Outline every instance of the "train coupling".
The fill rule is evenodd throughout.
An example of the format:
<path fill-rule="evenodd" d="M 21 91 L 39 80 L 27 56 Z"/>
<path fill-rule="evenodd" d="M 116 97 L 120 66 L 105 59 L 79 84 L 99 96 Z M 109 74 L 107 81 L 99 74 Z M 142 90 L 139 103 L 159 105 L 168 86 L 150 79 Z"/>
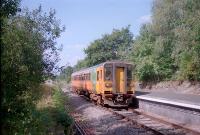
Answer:
<path fill-rule="evenodd" d="M 117 102 L 123 102 L 124 101 L 124 97 L 123 94 L 118 94 L 115 99 Z"/>

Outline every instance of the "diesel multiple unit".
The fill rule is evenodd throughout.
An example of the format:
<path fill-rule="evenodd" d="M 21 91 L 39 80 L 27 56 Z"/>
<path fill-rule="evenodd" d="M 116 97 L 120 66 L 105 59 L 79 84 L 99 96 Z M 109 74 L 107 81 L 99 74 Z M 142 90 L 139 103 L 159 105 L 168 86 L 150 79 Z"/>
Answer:
<path fill-rule="evenodd" d="M 78 93 L 87 96 L 95 101 L 99 104 L 103 105 L 118 106 L 127 106 L 131 101 L 134 96 L 135 88 L 134 82 L 132 78 L 132 73 L 133 65 L 129 63 L 121 61 L 108 61 L 92 67 L 75 72 L 71 75 L 71 81 L 72 89 Z"/>

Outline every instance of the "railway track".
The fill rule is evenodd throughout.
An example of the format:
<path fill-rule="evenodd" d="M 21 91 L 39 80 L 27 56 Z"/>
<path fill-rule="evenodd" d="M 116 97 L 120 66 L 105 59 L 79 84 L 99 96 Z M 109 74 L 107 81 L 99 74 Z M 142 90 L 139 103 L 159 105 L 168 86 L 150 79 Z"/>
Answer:
<path fill-rule="evenodd" d="M 135 126 L 135 125 L 140 128 L 142 129 L 146 129 L 144 130 L 142 130 L 137 133 L 138 135 L 142 134 L 143 135 L 162 135 L 159 132 L 155 131 L 150 128 L 148 128 L 142 125 L 135 123 L 132 121 L 128 119 L 124 116 L 117 113 L 115 113 L 111 110 L 104 108 L 104 110 L 108 111 L 113 113 L 113 116 L 111 116 L 119 121 L 127 122 L 127 121 L 131 124 Z M 96 134 L 92 131 L 94 130 L 90 128 L 87 124 L 76 117 L 73 116 L 75 119 L 74 125 L 76 129 L 76 135 L 93 135 Z M 100 107 L 100 106 L 98 107 L 102 109 L 104 107 Z"/>
<path fill-rule="evenodd" d="M 132 121 L 133 123 L 143 127 L 144 128 L 145 128 L 152 131 L 154 133 L 158 135 L 199 135 L 200 133 L 197 132 L 189 129 L 186 129 L 178 125 L 161 120 L 157 118 L 155 118 L 146 114 L 144 114 L 140 112 L 133 110 L 135 109 L 123 110 L 117 110 L 109 109 L 109 111 L 110 111 L 117 115 L 121 115 L 125 119 L 129 121 Z"/>
<path fill-rule="evenodd" d="M 94 132 L 92 127 L 87 124 L 87 123 L 83 121 L 80 115 L 75 113 L 72 113 L 71 115 L 74 119 L 75 134 L 76 135 L 94 135 Z"/>
<path fill-rule="evenodd" d="M 81 98 L 84 96 L 80 97 L 78 96 L 74 98 L 78 99 L 77 97 L 79 97 L 81 104 L 78 108 L 78 111 L 75 110 L 77 109 L 72 109 L 74 110 L 70 112 L 70 114 L 74 119 L 74 134 L 77 135 L 90 135 L 103 134 L 110 135 L 114 134 L 119 135 L 124 135 L 122 134 L 130 135 L 134 134 L 135 135 L 152 135 L 154 134 L 152 131 L 145 129 L 142 127 L 137 126 L 130 121 L 128 121 L 121 116 L 122 115 L 117 115 L 103 107 L 99 106 L 97 106 L 91 103 L 88 98 Z M 80 109 L 83 108 L 90 105 L 91 108 L 91 106 L 102 112 L 106 112 L 106 113 L 102 119 L 97 119 L 102 122 L 99 123 L 101 124 L 95 125 L 95 121 L 94 123 L 88 123 L 87 118 L 85 121 L 85 117 L 80 113 Z M 125 131 L 123 132 L 119 133 L 121 132 L 119 131 Z M 113 127 L 114 129 L 114 130 L 112 129 Z M 126 132 L 128 133 L 123 133 Z M 111 127 L 111 131 L 110 129 Z"/>
<path fill-rule="evenodd" d="M 200 133 L 193 131 L 189 129 L 186 129 L 178 125 L 173 124 L 153 117 L 135 110 L 134 109 L 130 109 L 126 110 L 127 109 L 113 108 L 106 108 L 101 106 L 97 106 L 97 108 L 107 111 L 111 112 L 115 118 L 119 121 L 129 122 L 131 124 L 142 128 L 146 130 L 144 132 L 144 130 L 137 134 L 147 134 L 166 135 L 199 135 Z M 80 116 L 79 116 L 74 113 L 74 114 L 71 115 L 75 118 L 75 126 L 77 130 L 77 134 L 80 135 L 90 135 L 94 134 L 93 130 L 88 124 L 81 120 Z M 85 97 L 83 97 L 88 101 L 91 100 Z"/>
<path fill-rule="evenodd" d="M 153 132 L 154 134 L 159 135 L 200 135 L 200 133 L 183 127 L 166 121 L 153 117 L 147 114 L 145 114 L 139 111 L 137 111 L 134 109 L 130 109 L 126 110 L 126 109 L 107 108 L 100 106 L 98 106 L 113 113 L 114 114 L 119 116 L 128 121 L 131 121 L 132 123 L 142 127 Z"/>

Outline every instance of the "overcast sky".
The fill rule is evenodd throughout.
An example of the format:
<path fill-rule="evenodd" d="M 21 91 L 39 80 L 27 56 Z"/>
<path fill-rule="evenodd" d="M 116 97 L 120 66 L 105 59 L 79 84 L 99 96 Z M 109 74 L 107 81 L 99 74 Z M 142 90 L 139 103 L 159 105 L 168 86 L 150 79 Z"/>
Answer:
<path fill-rule="evenodd" d="M 61 24 L 66 27 L 65 33 L 64 31 L 61 36 L 56 42 L 63 45 L 63 49 L 60 55 L 61 61 L 60 59 L 59 65 L 62 66 L 66 65 L 68 63 L 72 66 L 76 64 L 77 61 L 84 58 L 84 54 L 83 49 L 85 48 L 92 42 L 96 39 L 101 38 L 103 34 L 107 34 L 111 33 L 113 29 L 120 29 L 129 25 L 131 25 L 131 32 L 136 36 L 138 35 L 140 27 L 142 23 L 149 22 L 151 18 L 151 12 L 152 0 L 22 0 L 21 7 L 27 7 L 30 9 L 35 9 L 41 4 L 43 10 L 48 12 L 50 8 L 55 9 L 56 11 L 56 18 L 60 20 Z"/>

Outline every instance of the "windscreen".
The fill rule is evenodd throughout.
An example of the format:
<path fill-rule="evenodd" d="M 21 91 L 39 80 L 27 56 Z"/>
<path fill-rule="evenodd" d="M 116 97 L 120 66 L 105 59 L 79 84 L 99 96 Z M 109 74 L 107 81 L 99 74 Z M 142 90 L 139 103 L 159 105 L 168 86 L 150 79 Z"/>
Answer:
<path fill-rule="evenodd" d="M 105 65 L 105 80 L 112 80 L 112 72 L 113 68 L 112 65 Z"/>
<path fill-rule="evenodd" d="M 132 66 L 128 66 L 127 71 L 127 79 L 130 80 L 132 79 Z"/>

